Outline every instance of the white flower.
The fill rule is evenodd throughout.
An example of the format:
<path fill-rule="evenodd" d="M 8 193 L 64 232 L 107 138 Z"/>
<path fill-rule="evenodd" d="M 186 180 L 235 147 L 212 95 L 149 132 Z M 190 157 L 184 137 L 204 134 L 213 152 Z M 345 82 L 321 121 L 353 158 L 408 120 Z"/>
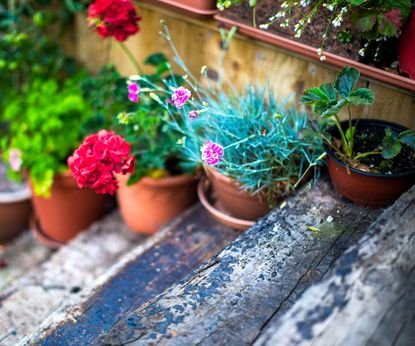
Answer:
<path fill-rule="evenodd" d="M 263 29 L 268 29 L 269 25 L 270 24 L 262 24 L 258 26 L 260 27 L 258 28 Z"/>
<path fill-rule="evenodd" d="M 365 48 L 361 48 L 359 51 L 359 55 L 362 56 L 366 55 L 365 54 Z"/>
<path fill-rule="evenodd" d="M 326 56 L 324 55 L 323 54 L 320 58 L 320 61 L 325 61 L 326 60 Z"/>
<path fill-rule="evenodd" d="M 318 48 L 320 49 L 317 49 L 317 53 L 319 56 L 323 55 L 323 51 L 322 48 Z"/>

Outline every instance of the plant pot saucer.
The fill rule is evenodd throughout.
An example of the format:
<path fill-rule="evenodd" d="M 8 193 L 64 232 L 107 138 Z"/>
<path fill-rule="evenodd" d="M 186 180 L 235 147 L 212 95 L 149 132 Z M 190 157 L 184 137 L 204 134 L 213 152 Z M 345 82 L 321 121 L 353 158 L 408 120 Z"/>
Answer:
<path fill-rule="evenodd" d="M 246 230 L 254 225 L 255 221 L 239 219 L 232 216 L 218 203 L 215 197 L 212 192 L 209 181 L 206 179 L 202 179 L 198 185 L 198 194 L 200 201 L 204 207 L 209 213 L 212 217 L 221 223 L 235 229 L 242 230 Z"/>
<path fill-rule="evenodd" d="M 43 230 L 42 230 L 38 221 L 33 214 L 30 220 L 30 226 L 31 230 L 34 235 L 34 236 L 41 244 L 46 246 L 52 249 L 58 249 L 65 245 L 65 243 L 55 240 L 47 236 Z"/>

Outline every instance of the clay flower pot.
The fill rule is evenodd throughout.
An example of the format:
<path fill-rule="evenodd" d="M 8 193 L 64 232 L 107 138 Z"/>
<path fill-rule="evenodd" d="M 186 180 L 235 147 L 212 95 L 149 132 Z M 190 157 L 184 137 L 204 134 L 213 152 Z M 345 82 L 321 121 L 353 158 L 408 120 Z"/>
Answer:
<path fill-rule="evenodd" d="M 234 217 L 244 220 L 253 221 L 267 214 L 270 210 L 268 203 L 257 195 L 252 195 L 248 192 L 243 190 L 235 179 L 230 178 L 220 173 L 211 167 L 205 167 L 206 173 L 212 185 L 219 205 Z"/>
<path fill-rule="evenodd" d="M 415 169 L 407 172 L 396 174 L 387 174 L 369 173 L 350 167 L 347 170 L 346 164 L 339 159 L 330 148 L 326 144 L 325 148 L 328 155 L 327 159 L 328 171 L 333 185 L 336 192 L 355 203 L 359 205 L 371 207 L 383 207 L 395 201 L 399 196 L 410 188 L 415 182 Z M 396 131 L 400 132 L 407 129 L 399 125 L 383 121 L 365 119 L 367 120 L 359 120 L 357 128 L 378 127 L 385 128 L 389 127 Z M 348 123 L 342 121 L 342 125 Z"/>
<path fill-rule="evenodd" d="M 28 229 L 31 210 L 31 206 L 30 202 L 31 194 L 30 189 L 24 184 L 21 189 L 13 192 L 0 192 L 0 243 L 4 243 L 9 241 L 18 236 L 24 230 Z"/>
<path fill-rule="evenodd" d="M 197 198 L 197 180 L 195 176 L 186 175 L 182 175 L 156 179 L 145 177 L 131 186 L 127 186 L 128 176 L 119 175 L 117 178 L 121 186 L 117 191 L 117 197 L 121 213 L 125 222 L 130 229 L 138 233 L 153 234 L 172 219 L 196 202 Z"/>
<path fill-rule="evenodd" d="M 34 195 L 32 199 L 36 217 L 35 225 L 39 228 L 33 231 L 43 233 L 38 239 L 49 238 L 54 241 L 64 243 L 69 241 L 82 231 L 86 229 L 95 221 L 101 218 L 105 212 L 105 196 L 96 194 L 92 189 L 79 189 L 72 175 L 68 172 L 55 176 L 50 198 L 46 198 Z"/>
<path fill-rule="evenodd" d="M 217 12 L 216 0 L 143 0 L 143 2 L 156 5 L 160 5 L 164 7 L 169 8 L 178 12 L 185 14 L 190 14 L 191 16 L 200 18 L 212 16 Z"/>

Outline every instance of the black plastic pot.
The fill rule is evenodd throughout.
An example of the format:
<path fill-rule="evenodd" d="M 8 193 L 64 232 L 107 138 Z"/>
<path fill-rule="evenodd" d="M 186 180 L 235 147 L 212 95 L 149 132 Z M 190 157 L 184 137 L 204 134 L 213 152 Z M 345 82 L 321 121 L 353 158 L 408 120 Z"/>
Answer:
<path fill-rule="evenodd" d="M 329 146 L 325 145 L 325 149 L 328 155 L 327 160 L 328 170 L 333 185 L 336 192 L 358 205 L 373 207 L 383 207 L 395 201 L 399 196 L 410 188 L 415 182 L 415 168 L 407 172 L 396 174 L 387 174 L 369 173 L 350 167 L 347 170 L 346 164 L 336 157 L 333 151 Z M 364 119 L 358 121 L 357 129 L 378 128 L 391 128 L 399 133 L 408 129 L 397 124 L 379 120 Z M 332 135 L 336 137 L 340 137 L 337 129 L 332 129 Z M 347 128 L 348 122 L 343 120 L 342 127 Z"/>

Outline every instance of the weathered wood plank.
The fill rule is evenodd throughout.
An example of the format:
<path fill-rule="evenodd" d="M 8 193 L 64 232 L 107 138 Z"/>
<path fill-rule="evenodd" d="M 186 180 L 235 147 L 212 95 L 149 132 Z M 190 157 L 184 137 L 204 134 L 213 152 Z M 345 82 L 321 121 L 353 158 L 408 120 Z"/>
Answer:
<path fill-rule="evenodd" d="M 48 261 L 37 267 L 31 269 L 28 273 L 17 280 L 0 295 L 0 345 L 17 345 L 22 338 L 34 331 L 38 325 L 70 297 L 76 295 L 90 284 L 113 264 L 119 257 L 138 243 L 144 241 L 145 237 L 133 234 L 123 223 L 118 213 L 113 213 L 105 219 L 91 226 L 88 231 L 81 234 L 70 243 L 53 254 Z"/>
<path fill-rule="evenodd" d="M 328 278 L 319 284 L 307 290 L 301 299 L 280 320 L 276 320 L 258 340 L 255 346 L 276 345 L 351 345 L 355 346 L 366 345 L 414 345 L 415 339 L 415 186 L 380 217 L 370 228 L 366 236 L 356 245 L 350 248 L 336 264 Z"/>
<path fill-rule="evenodd" d="M 339 69 L 333 67 L 325 63 L 318 62 L 287 50 L 278 48 L 241 35 L 236 35 L 227 53 L 224 63 L 224 68 L 231 82 L 239 89 L 244 88 L 247 83 L 263 83 L 268 82 L 279 97 L 284 98 L 296 93 L 295 99 L 298 100 L 304 90 L 310 87 L 333 81 Z M 196 76 L 200 76 L 201 67 L 205 65 L 218 71 L 218 58 L 221 51 L 220 36 L 217 24 L 212 20 L 197 20 L 185 15 L 181 15 L 153 5 L 143 4 L 137 1 L 140 14 L 143 19 L 140 23 L 141 32 L 131 37 L 126 43 L 139 62 L 143 61 L 148 55 L 158 51 L 164 52 L 168 57 L 172 55 L 168 45 L 159 34 L 161 18 L 167 22 L 172 37 L 180 53 L 192 73 Z M 415 94 L 370 79 L 362 78 L 362 82 L 369 85 L 375 94 L 375 104 L 371 107 L 361 107 L 353 110 L 354 117 L 368 117 L 394 121 L 415 129 Z M 76 33 L 77 57 L 90 69 L 95 72 L 109 55 L 109 61 L 115 64 L 123 74 L 128 75 L 138 73 L 115 42 L 109 46 L 108 42 L 89 30 L 85 18 L 77 17 Z M 105 46 L 110 47 L 108 55 Z"/>
<path fill-rule="evenodd" d="M 187 345 L 243 345 L 251 343 L 260 333 L 262 328 L 270 318 L 299 294 L 309 284 L 323 275 L 353 238 L 360 235 L 380 212 L 379 210 L 367 209 L 355 206 L 336 195 L 327 180 L 320 180 L 312 190 L 304 189 L 295 196 L 288 199 L 286 205 L 273 211 L 206 264 L 200 267 L 195 273 L 123 318 L 106 336 L 95 343 L 114 345 L 123 344 L 152 345 L 156 344 Z M 307 225 L 319 227 L 321 231 L 313 232 L 308 229 Z"/>
<path fill-rule="evenodd" d="M 36 333 L 24 343 L 30 345 L 91 345 L 101 335 L 105 335 L 110 328 L 125 314 L 141 305 L 187 275 L 191 270 L 217 253 L 232 240 L 236 238 L 240 233 L 218 223 L 210 217 L 201 205 L 197 205 L 182 216 L 172 225 L 167 228 L 167 232 L 160 236 L 145 250 L 133 251 L 123 263 L 100 279 L 101 284 L 94 287 L 84 298 L 71 308 L 64 307 L 42 325 Z"/>

